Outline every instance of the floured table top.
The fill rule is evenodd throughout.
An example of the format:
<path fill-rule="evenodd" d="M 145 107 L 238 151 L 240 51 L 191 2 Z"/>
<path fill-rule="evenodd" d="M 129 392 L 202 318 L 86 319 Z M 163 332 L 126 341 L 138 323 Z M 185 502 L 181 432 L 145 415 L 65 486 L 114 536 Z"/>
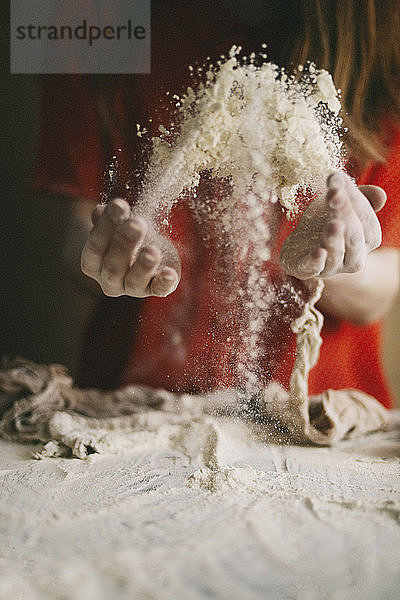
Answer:
<path fill-rule="evenodd" d="M 188 425 L 162 424 L 157 430 L 128 432 L 129 442 L 119 454 L 90 455 L 86 460 L 59 458 L 31 459 L 35 446 L 0 441 L 0 549 L 0 598 L 31 600 L 173 599 L 286 600 L 394 599 L 399 596 L 400 580 L 400 433 L 376 433 L 329 449 L 269 444 L 242 422 L 203 417 Z"/>

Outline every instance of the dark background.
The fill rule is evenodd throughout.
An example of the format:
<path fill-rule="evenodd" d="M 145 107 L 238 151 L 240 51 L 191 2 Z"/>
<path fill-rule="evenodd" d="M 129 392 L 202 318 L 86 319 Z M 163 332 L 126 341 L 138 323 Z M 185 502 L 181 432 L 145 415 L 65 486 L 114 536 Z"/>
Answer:
<path fill-rule="evenodd" d="M 38 362 L 59 362 L 67 365 L 70 370 L 75 371 L 82 319 L 87 315 L 89 298 L 70 283 L 70 278 L 66 277 L 61 254 L 63 241 L 69 221 L 69 202 L 64 199 L 33 193 L 33 181 L 34 161 L 41 158 L 37 155 L 40 100 L 40 75 L 9 75 L 9 63 L 5 60 L 2 81 L 1 106 L 2 178 L 0 212 L 1 291 L 0 316 L 0 356 L 12 357 L 20 355 Z"/>

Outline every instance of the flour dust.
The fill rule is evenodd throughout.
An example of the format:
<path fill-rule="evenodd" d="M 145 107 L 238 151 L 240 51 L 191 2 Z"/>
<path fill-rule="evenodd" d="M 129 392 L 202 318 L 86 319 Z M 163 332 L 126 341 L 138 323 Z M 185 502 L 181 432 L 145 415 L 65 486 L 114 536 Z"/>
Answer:
<path fill-rule="evenodd" d="M 325 191 L 326 178 L 332 172 L 342 168 L 340 102 L 329 73 L 312 65 L 300 66 L 292 76 L 266 60 L 266 55 L 252 55 L 246 60 L 240 57 L 240 47 L 233 46 L 228 57 L 202 70 L 205 74 L 204 80 L 190 88 L 181 96 L 173 96 L 175 112 L 174 123 L 159 126 L 159 135 L 152 138 L 152 150 L 134 209 L 156 223 L 161 231 L 168 231 L 170 213 L 176 203 L 190 200 L 191 206 L 200 220 L 210 220 L 216 233 L 221 275 L 229 313 L 238 326 L 236 345 L 236 377 L 248 395 L 258 390 L 263 379 L 260 362 L 264 346 L 275 342 L 263 339 L 273 304 L 286 298 L 285 302 L 299 303 L 298 293 L 287 279 L 278 290 L 269 274 L 278 229 L 275 224 L 281 220 L 284 212 L 288 219 L 300 212 L 306 200 Z M 203 178 L 211 179 L 217 190 L 212 200 L 198 192 Z M 146 131 L 138 125 L 137 136 L 146 138 Z"/>

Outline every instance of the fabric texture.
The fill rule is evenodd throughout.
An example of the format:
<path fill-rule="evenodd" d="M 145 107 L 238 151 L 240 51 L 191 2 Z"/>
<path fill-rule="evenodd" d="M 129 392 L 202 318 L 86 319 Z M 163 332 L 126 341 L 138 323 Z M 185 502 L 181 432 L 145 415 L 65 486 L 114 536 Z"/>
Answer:
<path fill-rule="evenodd" d="M 297 336 L 297 356 L 289 393 L 276 383 L 269 384 L 262 395 L 256 398 L 244 398 L 234 389 L 199 396 L 173 393 L 152 387 L 134 385 L 111 391 L 76 388 L 65 369 L 59 365 L 39 365 L 21 358 L 10 361 L 5 360 L 0 371 L 0 436 L 17 441 L 39 441 L 47 443 L 39 456 L 74 456 L 82 458 L 94 453 L 101 453 L 107 444 L 104 440 L 108 431 L 116 432 L 123 441 L 127 432 L 163 423 L 155 412 L 168 413 L 167 422 L 184 424 L 201 415 L 228 416 L 258 423 L 268 432 L 276 429 L 287 436 L 287 442 L 312 443 L 318 445 L 331 445 L 347 437 L 358 436 L 372 431 L 387 430 L 391 427 L 390 413 L 373 398 L 355 390 L 327 391 L 320 397 L 309 397 L 307 387 L 309 370 L 317 361 L 321 340 L 319 335 L 323 317 L 314 307 L 322 289 L 317 287 L 310 303 L 306 303 L 303 315 L 294 322 L 293 328 Z"/>

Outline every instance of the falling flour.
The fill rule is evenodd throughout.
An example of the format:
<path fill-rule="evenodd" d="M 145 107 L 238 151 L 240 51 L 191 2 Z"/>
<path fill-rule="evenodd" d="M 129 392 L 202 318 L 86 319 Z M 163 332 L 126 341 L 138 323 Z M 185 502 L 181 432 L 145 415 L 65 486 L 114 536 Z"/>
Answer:
<path fill-rule="evenodd" d="M 208 67 L 205 78 L 195 89 L 190 86 L 182 97 L 174 96 L 179 125 L 159 126 L 160 136 L 152 138 L 152 152 L 135 209 L 159 224 L 166 224 L 173 205 L 190 191 L 195 200 L 202 173 L 225 184 L 225 191 L 207 214 L 204 205 L 208 200 L 201 196 L 191 205 L 204 218 L 211 218 L 219 240 L 225 240 L 222 249 L 225 276 L 223 294 L 238 326 L 236 345 L 236 376 L 247 397 L 259 390 L 264 383 L 259 364 L 263 353 L 261 338 L 268 329 L 272 302 L 276 295 L 265 264 L 271 257 L 272 234 L 271 222 L 279 212 L 277 200 L 289 218 L 300 210 L 300 198 L 325 193 L 327 176 L 342 167 L 342 147 L 340 135 L 340 103 L 330 74 L 310 64 L 290 76 L 273 64 L 265 61 L 259 64 L 255 53 L 246 61 L 240 59 L 240 47 L 233 46 L 228 58 Z M 298 300 L 293 286 L 284 282 L 293 303 Z M 226 272 L 231 273 L 231 280 L 226 283 Z"/>
<path fill-rule="evenodd" d="M 271 236 L 264 213 L 279 202 L 289 215 L 298 210 L 298 192 L 322 193 L 326 177 L 341 166 L 341 149 L 338 114 L 340 106 L 330 75 L 309 65 L 298 78 L 290 77 L 268 62 L 256 67 L 254 56 L 248 63 L 239 63 L 237 48 L 233 48 L 229 59 L 207 72 L 207 80 L 195 91 L 189 88 L 185 97 L 176 100 L 181 117 L 180 126 L 173 132 L 161 127 L 161 136 L 153 139 L 153 153 L 144 180 L 138 210 L 160 223 L 168 217 L 174 203 L 189 189 L 195 194 L 203 171 L 208 171 L 213 178 L 228 180 L 228 192 L 221 199 L 221 208 L 213 216 L 221 234 L 233 238 L 230 249 L 232 264 L 239 257 L 246 274 L 246 279 L 232 281 L 228 299 L 241 305 L 240 340 L 245 351 L 238 363 L 239 387 L 199 396 L 181 395 L 139 386 L 109 392 L 76 389 L 64 370 L 56 365 L 42 366 L 17 359 L 0 370 L 0 435 L 9 439 L 48 442 L 38 457 L 71 454 L 81 458 L 94 453 L 121 452 L 142 443 L 182 451 L 200 470 L 193 479 L 212 490 L 229 480 L 236 487 L 238 475 L 224 470 L 219 454 L 219 416 L 239 416 L 245 421 L 258 423 L 264 433 L 278 432 L 278 438 L 322 445 L 331 445 L 346 437 L 392 427 L 389 412 L 373 398 L 358 390 L 329 390 L 315 397 L 308 396 L 308 373 L 318 360 L 323 318 L 315 307 L 323 288 L 322 280 L 314 279 L 308 285 L 308 300 L 303 302 L 301 315 L 291 323 L 297 338 L 296 357 L 288 391 L 273 381 L 265 385 L 259 370 L 260 335 L 269 317 L 270 301 L 275 292 L 263 268 L 270 255 Z M 240 473 L 252 479 L 254 471 Z"/>

